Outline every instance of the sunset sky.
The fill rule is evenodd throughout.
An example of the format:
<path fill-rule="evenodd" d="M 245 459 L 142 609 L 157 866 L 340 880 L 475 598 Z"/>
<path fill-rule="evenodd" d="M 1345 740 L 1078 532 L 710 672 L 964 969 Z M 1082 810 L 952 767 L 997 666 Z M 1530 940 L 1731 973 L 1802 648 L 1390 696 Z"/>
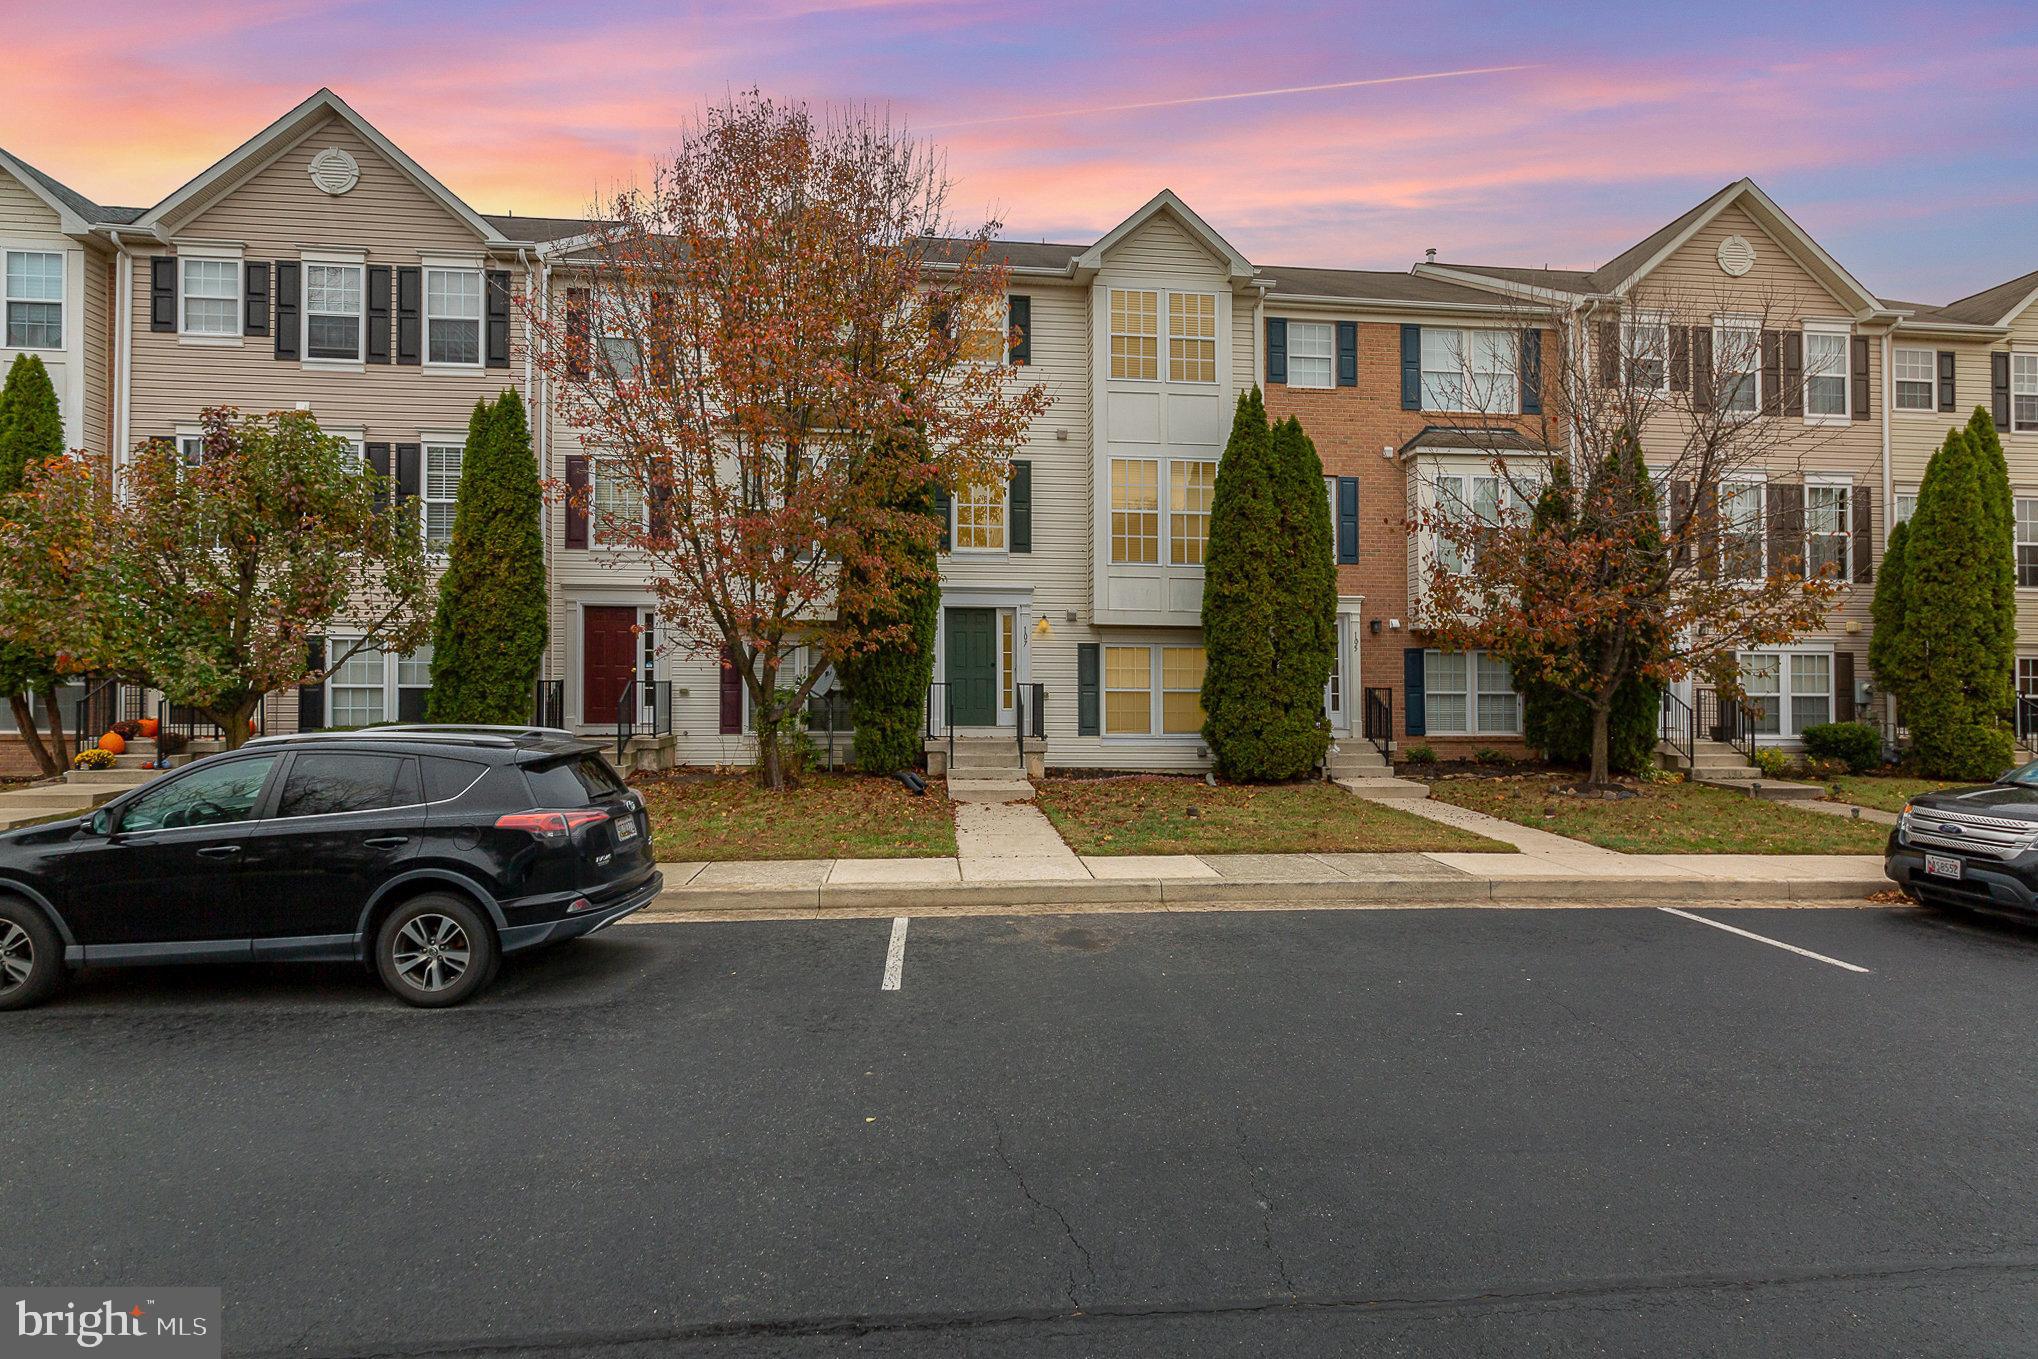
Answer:
<path fill-rule="evenodd" d="M 0 144 L 105 204 L 151 204 L 324 83 L 480 211 L 575 215 L 603 188 L 639 175 L 702 104 L 748 86 L 817 103 L 876 103 L 948 148 L 958 213 L 998 217 L 1012 237 L 1090 240 L 1163 186 L 1173 188 L 1255 262 L 1403 269 L 1433 245 L 1445 261 L 1595 266 L 1726 182 L 1750 174 L 1871 288 L 1898 298 L 1943 302 L 2038 267 L 2038 5 L 1849 3 L 1278 4 L 763 0 L 736 4 L 623 1 L 590 7 L 494 0 L 145 3 L 93 0 L 13 51 L 0 116 Z"/>

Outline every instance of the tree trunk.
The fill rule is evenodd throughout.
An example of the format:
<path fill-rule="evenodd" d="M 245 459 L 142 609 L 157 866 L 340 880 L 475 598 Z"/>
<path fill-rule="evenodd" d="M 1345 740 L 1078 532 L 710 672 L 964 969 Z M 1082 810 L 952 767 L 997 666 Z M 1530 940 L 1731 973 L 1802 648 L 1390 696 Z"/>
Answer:
<path fill-rule="evenodd" d="M 225 749 L 234 751 L 250 738 L 252 718 L 262 699 L 262 695 L 244 695 L 220 706 L 200 710 L 220 728 Z"/>
<path fill-rule="evenodd" d="M 56 686 L 46 684 L 41 692 L 45 707 L 49 714 L 51 725 L 50 730 L 56 773 L 69 767 L 70 753 L 67 746 L 61 708 L 58 701 Z M 84 732 L 79 732 L 80 743 L 84 740 Z"/>
<path fill-rule="evenodd" d="M 1595 789 L 1606 787 L 1610 782 L 1609 736 L 1610 700 L 1594 703 L 1592 710 L 1592 730 L 1590 768 L 1588 787 Z"/>
<path fill-rule="evenodd" d="M 62 765 L 55 761 L 40 737 L 26 694 L 9 695 L 9 702 L 18 731 L 44 776 L 54 777 L 62 774 Z"/>

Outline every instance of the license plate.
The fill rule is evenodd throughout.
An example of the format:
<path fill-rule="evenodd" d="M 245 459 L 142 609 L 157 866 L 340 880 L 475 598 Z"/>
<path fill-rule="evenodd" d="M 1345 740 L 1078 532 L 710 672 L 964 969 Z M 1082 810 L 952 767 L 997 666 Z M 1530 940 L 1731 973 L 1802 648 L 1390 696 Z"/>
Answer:
<path fill-rule="evenodd" d="M 1954 857 L 1926 854 L 1924 862 L 1925 870 L 1928 875 L 1940 876 L 1957 880 L 1963 878 L 1963 868 L 1962 861 Z"/>
<path fill-rule="evenodd" d="M 614 818 L 615 831 L 618 842 L 626 842 L 634 839 L 639 833 L 634 814 L 626 814 Z"/>

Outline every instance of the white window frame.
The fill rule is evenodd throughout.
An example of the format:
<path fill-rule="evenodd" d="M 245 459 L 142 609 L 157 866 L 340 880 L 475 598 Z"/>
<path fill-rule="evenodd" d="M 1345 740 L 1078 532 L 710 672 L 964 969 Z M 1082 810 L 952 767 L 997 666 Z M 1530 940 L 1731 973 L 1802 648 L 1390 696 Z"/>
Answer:
<path fill-rule="evenodd" d="M 950 496 L 950 549 L 953 554 L 969 556 L 1002 556 L 1010 553 L 1010 534 L 1009 479 L 986 486 L 960 487 Z M 973 511 L 995 511 L 990 527 L 995 529 L 996 543 L 989 545 L 964 545 L 962 529 L 965 505 Z"/>
<path fill-rule="evenodd" d="M 2013 535 L 2017 589 L 2038 589 L 2038 498 L 2018 493 L 2013 498 Z M 2031 550 L 2032 578 L 2027 582 L 2025 566 L 2027 548 Z"/>
<path fill-rule="evenodd" d="M 1166 652 L 1187 650 L 1203 650 L 1207 675 L 1207 645 L 1200 639 L 1192 641 L 1152 642 L 1106 642 L 1100 656 L 1099 719 L 1100 736 L 1107 741 L 1159 741 L 1179 744 L 1201 741 L 1200 721 L 1195 731 L 1166 732 L 1166 694 L 1200 693 L 1200 689 L 1166 689 Z M 1146 727 L 1141 731 L 1112 731 L 1110 694 L 1140 693 L 1147 695 Z M 1113 651 L 1141 651 L 1147 656 L 1145 689 L 1115 688 L 1111 685 L 1110 656 Z"/>
<path fill-rule="evenodd" d="M 1657 314 L 1643 313 L 1622 321 L 1620 361 L 1625 381 L 1633 390 L 1644 390 L 1636 386 L 1635 364 L 1638 359 L 1651 358 L 1657 365 L 1658 381 L 1649 391 L 1659 395 L 1667 394 L 1670 389 L 1669 374 L 1671 333 L 1669 321 Z M 1647 343 L 1642 337 L 1642 332 L 1654 332 L 1661 337 L 1652 355 L 1644 348 Z"/>
<path fill-rule="evenodd" d="M 1163 474 L 1166 480 L 1163 499 L 1164 533 L 1167 545 L 1165 560 L 1170 567 L 1200 570 L 1207 564 L 1209 525 L 1215 497 L 1215 484 L 1220 459 L 1213 457 L 1168 458 Z M 1207 467 L 1209 471 L 1209 504 L 1200 510 L 1178 503 L 1193 485 L 1191 473 L 1196 467 Z M 1197 560 L 1190 561 L 1177 554 L 1184 543 L 1177 536 L 1177 527 L 1200 518 L 1202 533 L 1197 543 Z"/>
<path fill-rule="evenodd" d="M 1287 342 L 1287 375 L 1285 385 L 1292 388 L 1318 390 L 1334 389 L 1336 381 L 1336 323 L 1289 319 L 1286 324 Z M 1297 361 L 1311 365 L 1309 377 L 1305 379 Z M 1314 366 L 1321 361 L 1321 380 L 1317 380 Z"/>
<path fill-rule="evenodd" d="M 1492 485 L 1495 517 L 1487 523 L 1497 525 L 1502 508 L 1519 517 L 1533 502 L 1522 497 L 1512 478 L 1492 471 L 1490 464 L 1478 467 L 1462 462 L 1433 465 L 1422 470 L 1430 508 L 1443 518 L 1456 522 L 1478 522 L 1481 486 Z M 1476 547 L 1453 541 L 1432 527 L 1424 527 L 1431 558 L 1452 575 L 1470 575 L 1476 555 Z M 1447 495 L 1445 483 L 1453 483 L 1458 488 Z"/>
<path fill-rule="evenodd" d="M 457 510 L 457 497 L 460 472 L 464 470 L 464 437 L 420 435 L 418 500 L 421 538 L 428 555 L 442 556 L 449 552 Z M 454 474 L 450 492 L 443 496 L 432 496 L 432 452 L 453 449 L 459 456 L 459 465 Z M 446 507 L 446 538 L 435 543 L 430 534 L 431 506 L 442 505 Z"/>
<path fill-rule="evenodd" d="M 381 647 L 367 647 L 351 656 L 346 664 L 353 664 L 371 651 L 379 661 L 379 682 L 341 684 L 332 668 L 333 658 L 354 645 L 359 639 L 358 635 L 346 634 L 327 637 L 326 666 L 328 672 L 323 682 L 323 722 L 328 727 L 335 725 L 336 691 L 343 690 L 379 693 L 380 716 L 370 723 L 348 723 L 352 726 L 387 724 L 401 721 L 401 697 L 404 690 L 430 688 L 431 641 L 424 641 L 411 653 L 395 653 Z M 406 682 L 404 671 L 406 665 L 414 666 L 420 662 L 426 666 L 424 684 Z"/>
<path fill-rule="evenodd" d="M 1219 310 L 1217 293 L 1170 291 L 1165 294 L 1167 350 L 1165 375 L 1169 383 L 1200 386 L 1212 386 L 1221 379 L 1219 345 Z M 1188 309 L 1177 304 L 1188 297 L 1208 302 L 1209 335 L 1188 331 Z M 1176 376 L 1178 367 L 1205 362 L 1199 348 L 1207 344 L 1211 377 Z"/>
<path fill-rule="evenodd" d="M 2038 431 L 2038 351 L 2026 350 L 2012 350 L 2010 356 L 2011 432 L 2024 433 Z M 2027 399 L 2031 402 L 2029 418 L 2020 414 L 2019 398 Z"/>
<path fill-rule="evenodd" d="M 1108 556 L 1113 567 L 1157 567 L 1164 563 L 1168 540 L 1166 517 L 1168 490 L 1166 482 L 1165 457 L 1156 455 L 1147 457 L 1113 457 L 1107 460 L 1106 525 Z M 1120 464 L 1146 464 L 1155 467 L 1154 503 L 1151 511 L 1141 508 L 1120 509 L 1116 500 L 1116 467 Z M 1121 513 L 1128 515 L 1144 515 L 1151 512 L 1154 516 L 1153 556 L 1149 561 L 1120 556 L 1116 518 Z M 1140 534 L 1139 539 L 1144 542 L 1146 535 Z"/>
<path fill-rule="evenodd" d="M 1803 571 L 1808 578 L 1815 574 L 1814 540 L 1821 537 L 1835 537 L 1839 540 L 1838 573 L 1831 578 L 1840 583 L 1852 581 L 1853 557 L 1853 483 L 1851 477 L 1808 474 L 1804 480 L 1804 537 L 1802 545 Z M 1814 491 L 1836 491 L 1839 499 L 1839 529 L 1822 534 L 1814 531 L 1812 504 Z"/>
<path fill-rule="evenodd" d="M 426 263 L 422 282 L 423 344 L 422 362 L 425 367 L 459 371 L 475 371 L 484 368 L 487 355 L 487 283 L 484 271 L 476 264 Z M 463 275 L 475 282 L 475 315 L 471 318 L 459 316 L 434 314 L 432 298 L 433 275 Z M 475 360 L 437 360 L 432 357 L 432 339 L 435 322 L 444 325 L 471 320 L 475 328 Z"/>
<path fill-rule="evenodd" d="M 627 545 L 604 537 L 603 529 L 605 518 L 614 519 L 613 509 L 627 506 L 630 498 L 635 497 L 640 526 L 648 524 L 648 505 L 640 489 L 629 483 L 627 477 L 621 478 L 604 474 L 604 468 L 617 462 L 615 458 L 591 457 L 588 464 L 589 488 L 587 523 L 589 548 L 616 550 Z M 626 487 L 628 496 L 619 496 L 614 488 Z"/>
<path fill-rule="evenodd" d="M 1852 328 L 1847 323 L 1806 321 L 1801 327 L 1802 395 L 1803 420 L 1807 426 L 1845 426 L 1852 422 Z M 1814 337 L 1839 340 L 1839 370 L 1837 374 L 1813 372 L 1812 354 Z M 1815 380 L 1836 377 L 1840 383 L 1839 411 L 1835 412 L 1815 413 L 1811 407 Z"/>
<path fill-rule="evenodd" d="M 177 288 L 178 332 L 180 343 L 232 347 L 241 345 L 245 327 L 245 263 L 237 253 L 214 252 L 198 248 L 180 248 L 177 257 Z M 232 278 L 231 299 L 206 294 L 203 300 L 213 301 L 230 300 L 231 304 L 232 329 L 220 331 L 195 331 L 190 328 L 187 302 L 191 299 L 188 267 L 190 263 L 224 264 L 231 266 Z"/>
<path fill-rule="evenodd" d="M 1909 346 L 1897 346 L 1892 351 L 1891 400 L 1893 410 L 1900 413 L 1937 413 L 1937 353 L 1934 349 Z M 1923 358 L 1925 375 L 1923 379 L 1904 376 L 1904 367 L 1907 356 Z M 1905 384 L 1916 386 L 1921 382 L 1925 389 L 1923 404 L 1907 404 L 1904 395 Z"/>
<path fill-rule="evenodd" d="M 1499 416 L 1519 414 L 1519 362 L 1512 371 L 1504 365 L 1508 339 L 1516 338 L 1518 356 L 1518 332 L 1495 327 L 1426 327 L 1421 328 L 1422 359 L 1421 364 L 1420 402 L 1423 412 Z M 1431 403 L 1431 374 L 1452 375 L 1459 386 L 1460 402 L 1455 406 Z M 1490 352 L 1501 357 L 1503 366 L 1495 371 L 1473 367 L 1474 336 L 1478 344 L 1490 347 Z M 1429 360 L 1432 335 L 1444 346 L 1444 357 L 1455 362 L 1456 371 L 1442 367 L 1432 367 Z M 1490 404 L 1481 405 L 1482 385 L 1490 376 L 1494 384 L 1492 390 L 1483 394 L 1492 398 Z"/>
<path fill-rule="evenodd" d="M 1761 472 L 1742 472 L 1721 482 L 1716 493 L 1717 501 L 1719 567 L 1723 577 L 1731 580 L 1754 581 L 1764 578 L 1767 556 L 1767 479 Z M 1737 531 L 1729 518 L 1728 505 L 1730 493 L 1736 491 L 1753 491 L 1755 509 L 1753 531 L 1755 542 L 1754 559 L 1758 569 L 1752 577 L 1731 573 L 1732 547 L 1730 539 Z"/>
<path fill-rule="evenodd" d="M 364 370 L 367 350 L 367 269 L 363 257 L 307 255 L 301 259 L 300 344 L 299 352 L 301 365 L 310 368 L 331 368 L 349 371 Z M 310 329 L 313 312 L 311 305 L 311 272 L 315 269 L 333 269 L 349 271 L 355 275 L 358 309 L 355 315 L 355 353 L 352 357 L 338 356 L 314 356 L 311 351 Z M 343 312 L 322 311 L 316 314 L 322 317 L 345 317 Z"/>
<path fill-rule="evenodd" d="M 0 349 L 12 351 L 60 351 L 66 348 L 69 317 L 68 292 L 68 251 L 9 247 L 0 252 L 0 294 L 4 294 L 4 301 L 0 301 Z M 57 295 L 54 299 L 19 295 L 12 291 L 11 261 L 16 257 L 54 258 L 57 262 Z M 11 338 L 11 312 L 15 305 L 52 306 L 57 308 L 57 341 L 53 344 L 16 344 Z"/>
<path fill-rule="evenodd" d="M 1127 286 L 1107 288 L 1105 301 L 1107 312 L 1107 347 L 1105 356 L 1105 370 L 1111 382 L 1159 382 L 1165 371 L 1165 349 L 1161 341 L 1165 331 L 1162 318 L 1165 290 L 1154 287 Z M 1130 308 L 1119 308 L 1116 300 L 1121 294 L 1128 299 L 1151 296 L 1154 300 L 1151 315 L 1154 328 L 1150 330 L 1118 329 L 1118 321 L 1121 313 L 1129 318 L 1134 314 Z M 1127 366 L 1153 364 L 1153 372 L 1149 375 L 1116 372 L 1122 357 Z M 1152 346 L 1150 353 L 1136 354 L 1132 351 L 1140 346 L 1128 344 L 1121 356 L 1117 342 L 1121 339 L 1146 342 Z M 1142 305 L 1137 318 L 1143 322 L 1149 315 Z"/>
<path fill-rule="evenodd" d="M 1424 714 L 1425 736 L 1446 737 L 1520 737 L 1522 730 L 1522 705 L 1519 690 L 1513 686 L 1510 672 L 1508 689 L 1482 688 L 1480 680 L 1481 661 L 1486 658 L 1486 652 L 1479 650 L 1452 652 L 1431 648 L 1424 651 Z M 1437 726 L 1431 712 L 1430 701 L 1433 696 L 1463 697 L 1465 718 L 1463 727 L 1454 728 Z M 1433 659 L 1446 656 L 1464 661 L 1464 688 L 1437 689 L 1432 683 Z M 1492 697 L 1504 691 L 1513 697 L 1511 726 L 1485 726 L 1481 719 L 1481 697 Z"/>
<path fill-rule="evenodd" d="M 1915 514 L 1918 497 L 1917 488 L 1905 490 L 1899 489 L 1892 492 L 1892 502 L 1886 532 L 1892 532 L 1897 525 L 1907 523 Z"/>
<path fill-rule="evenodd" d="M 1812 695 L 1799 693 L 1796 686 L 1796 657 L 1814 657 L 1824 659 L 1827 684 L 1823 722 L 1834 722 L 1837 709 L 1837 668 L 1830 648 L 1794 646 L 1775 648 L 1766 647 L 1737 653 L 1737 662 L 1745 679 L 1749 661 L 1759 657 L 1776 663 L 1776 688 L 1774 693 L 1743 688 L 1751 702 L 1773 700 L 1776 706 L 1774 731 L 1765 729 L 1769 720 L 1766 714 L 1752 734 L 1758 741 L 1793 742 L 1801 739 L 1803 727 L 1817 723 L 1798 724 L 1796 717 L 1796 699 Z"/>
<path fill-rule="evenodd" d="M 1752 393 L 1752 403 L 1746 408 L 1725 404 L 1726 413 L 1748 418 L 1759 416 L 1765 407 L 1762 380 L 1761 324 L 1759 318 L 1731 315 L 1723 315 L 1714 317 L 1712 363 L 1714 373 L 1730 372 L 1747 375 Z M 1747 349 L 1750 367 L 1727 370 L 1722 357 L 1741 346 L 1732 336 L 1752 336 L 1752 346 Z"/>

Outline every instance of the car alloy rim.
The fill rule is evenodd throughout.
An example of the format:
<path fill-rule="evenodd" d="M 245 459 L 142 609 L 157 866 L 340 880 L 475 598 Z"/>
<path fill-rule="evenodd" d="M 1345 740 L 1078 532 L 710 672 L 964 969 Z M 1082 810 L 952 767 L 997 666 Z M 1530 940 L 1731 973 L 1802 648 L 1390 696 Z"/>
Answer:
<path fill-rule="evenodd" d="M 26 984 L 33 970 L 35 962 L 33 940 L 26 930 L 11 920 L 0 933 L 0 995 Z"/>
<path fill-rule="evenodd" d="M 421 914 L 399 929 L 394 951 L 394 961 L 397 972 L 406 982 L 423 991 L 436 993 L 456 984 L 469 968 L 472 949 L 467 934 L 457 921 L 440 914 Z"/>

